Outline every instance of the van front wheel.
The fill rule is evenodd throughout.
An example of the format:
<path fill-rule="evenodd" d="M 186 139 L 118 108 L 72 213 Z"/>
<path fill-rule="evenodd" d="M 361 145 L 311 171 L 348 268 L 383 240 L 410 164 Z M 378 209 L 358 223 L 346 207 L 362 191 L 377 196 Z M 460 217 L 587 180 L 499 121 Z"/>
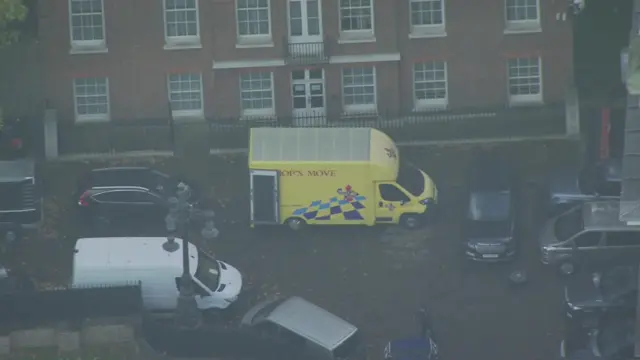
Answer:
<path fill-rule="evenodd" d="M 305 226 L 306 224 L 305 220 L 304 220 L 300 218 L 291 218 L 287 219 L 286 223 L 289 228 L 294 231 L 298 231 L 302 230 Z"/>
<path fill-rule="evenodd" d="M 405 214 L 401 216 L 400 220 L 400 224 L 404 227 L 411 230 L 416 229 L 420 227 L 421 223 L 419 215 L 415 214 Z"/>

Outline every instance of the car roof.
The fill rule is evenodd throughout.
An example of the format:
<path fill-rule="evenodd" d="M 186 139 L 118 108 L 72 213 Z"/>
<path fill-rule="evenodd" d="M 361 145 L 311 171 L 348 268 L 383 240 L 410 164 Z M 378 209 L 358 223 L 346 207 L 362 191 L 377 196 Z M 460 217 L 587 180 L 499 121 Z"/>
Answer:
<path fill-rule="evenodd" d="M 126 171 L 149 171 L 153 169 L 146 167 L 137 166 L 135 167 L 114 167 L 100 168 L 92 169 L 91 172 L 96 174 L 109 172 Z"/>
<path fill-rule="evenodd" d="M 295 296 L 287 299 L 274 309 L 266 318 L 269 321 L 279 325 L 327 349 L 332 350 L 336 348 L 357 331 L 356 327 L 346 321 L 324 309 L 300 297 Z"/>
<path fill-rule="evenodd" d="M 106 192 L 121 191 L 150 191 L 148 188 L 140 186 L 95 186 L 90 189 L 90 190 L 95 193 L 97 194 Z"/>

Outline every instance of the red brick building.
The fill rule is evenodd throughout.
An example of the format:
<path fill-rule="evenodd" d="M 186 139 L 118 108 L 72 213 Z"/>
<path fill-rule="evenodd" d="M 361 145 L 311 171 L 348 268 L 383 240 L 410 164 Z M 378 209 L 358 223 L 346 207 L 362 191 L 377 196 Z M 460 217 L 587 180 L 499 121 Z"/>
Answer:
<path fill-rule="evenodd" d="M 310 114 L 325 114 L 331 119 L 358 113 L 409 113 L 413 111 L 518 105 L 538 105 L 561 102 L 572 79 L 572 24 L 565 16 L 567 1 L 552 0 L 129 0 L 48 0 L 39 3 L 41 42 L 45 59 L 45 89 L 49 105 L 58 109 L 61 120 L 84 122 L 137 119 L 167 118 L 169 97 L 174 118 L 244 118 L 271 116 L 304 117 Z"/>

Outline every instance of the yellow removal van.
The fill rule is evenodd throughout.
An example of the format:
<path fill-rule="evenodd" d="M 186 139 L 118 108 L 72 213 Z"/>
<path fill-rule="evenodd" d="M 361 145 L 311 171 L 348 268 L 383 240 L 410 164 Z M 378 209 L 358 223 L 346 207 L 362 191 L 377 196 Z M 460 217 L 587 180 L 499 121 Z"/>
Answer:
<path fill-rule="evenodd" d="M 355 225 L 400 224 L 410 228 L 416 228 L 425 222 L 426 215 L 432 215 L 437 201 L 437 189 L 431 178 L 424 172 L 412 166 L 401 164 L 397 148 L 391 138 L 379 130 L 368 128 L 252 128 L 250 135 L 249 161 L 250 179 L 250 208 L 251 226 L 271 224 L 286 224 L 296 231 L 305 225 Z"/>

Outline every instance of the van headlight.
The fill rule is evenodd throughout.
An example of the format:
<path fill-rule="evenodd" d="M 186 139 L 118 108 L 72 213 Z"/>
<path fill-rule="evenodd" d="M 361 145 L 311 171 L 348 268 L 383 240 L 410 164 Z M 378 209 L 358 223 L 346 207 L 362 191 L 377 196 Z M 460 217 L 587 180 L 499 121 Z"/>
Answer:
<path fill-rule="evenodd" d="M 420 200 L 420 204 L 427 206 L 433 204 L 435 204 L 435 200 L 431 198 L 427 198 L 427 199 Z"/>

